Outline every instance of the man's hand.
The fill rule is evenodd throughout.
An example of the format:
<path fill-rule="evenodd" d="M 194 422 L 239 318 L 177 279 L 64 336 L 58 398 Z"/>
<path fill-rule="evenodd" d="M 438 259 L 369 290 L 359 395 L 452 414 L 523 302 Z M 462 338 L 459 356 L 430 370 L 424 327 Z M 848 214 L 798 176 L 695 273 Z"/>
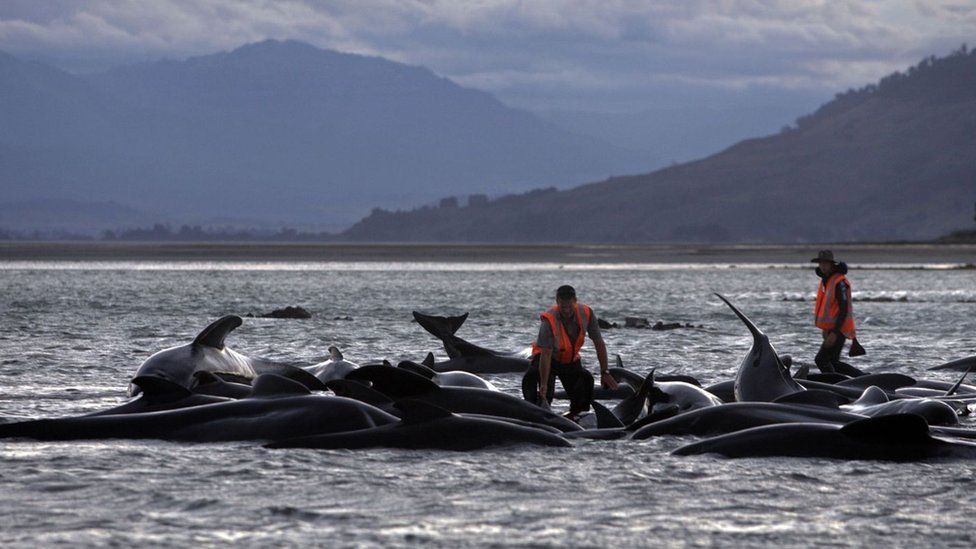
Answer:
<path fill-rule="evenodd" d="M 604 389 L 615 390 L 618 388 L 618 384 L 615 379 L 611 376 L 609 372 L 603 371 L 600 376 L 601 385 Z"/>
<path fill-rule="evenodd" d="M 542 408 L 547 411 L 551 411 L 551 407 L 544 393 L 540 392 L 539 395 L 540 400 L 539 405 Z"/>

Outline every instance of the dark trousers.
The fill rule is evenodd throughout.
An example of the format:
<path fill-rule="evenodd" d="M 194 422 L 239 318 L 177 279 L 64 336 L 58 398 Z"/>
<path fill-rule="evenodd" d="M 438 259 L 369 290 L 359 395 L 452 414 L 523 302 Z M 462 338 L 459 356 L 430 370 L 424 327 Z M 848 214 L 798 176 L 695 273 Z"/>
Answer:
<path fill-rule="evenodd" d="M 831 346 L 827 346 L 825 340 L 815 357 L 815 363 L 821 372 L 828 373 L 834 372 L 854 377 L 864 375 L 864 373 L 850 365 L 840 360 L 842 351 L 846 342 L 846 338 L 841 335 L 837 335 L 835 344 Z"/>
<path fill-rule="evenodd" d="M 570 399 L 570 413 L 577 414 L 588 411 L 593 400 L 594 384 L 594 377 L 582 367 L 580 360 L 566 365 L 552 360 L 547 388 L 547 400 L 551 404 L 555 390 L 555 381 L 557 376 Z M 537 354 L 533 359 L 522 380 L 522 390 L 524 399 L 535 404 L 540 404 L 538 389 L 540 380 L 539 365 L 540 358 Z"/>

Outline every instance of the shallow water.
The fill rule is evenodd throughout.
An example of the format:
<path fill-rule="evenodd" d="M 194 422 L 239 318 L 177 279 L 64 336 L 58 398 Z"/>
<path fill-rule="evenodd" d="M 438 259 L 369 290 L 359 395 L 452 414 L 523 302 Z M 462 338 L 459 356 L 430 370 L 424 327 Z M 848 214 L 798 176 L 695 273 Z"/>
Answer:
<path fill-rule="evenodd" d="M 499 544 L 646 545 L 973 545 L 972 511 L 976 464 L 964 462 L 901 464 L 792 459 L 725 460 L 712 457 L 676 458 L 668 453 L 687 439 L 583 443 L 566 450 L 521 448 L 468 453 L 450 452 L 267 450 L 250 443 L 197 445 L 158 442 L 0 443 L 0 541 L 3 545 L 200 543 L 362 545 L 432 544 L 446 546 Z M 779 351 L 811 363 L 818 335 L 810 325 L 816 280 L 808 269 L 689 266 L 539 269 L 521 264 L 330 264 L 111 262 L 89 263 L 0 263 L 0 416 L 7 420 L 79 414 L 123 402 L 128 378 L 151 352 L 187 341 L 220 314 L 258 312 L 299 304 L 315 313 L 311 321 L 250 319 L 229 338 L 229 346 L 246 354 L 309 364 L 325 359 L 327 346 L 337 344 L 352 361 L 420 359 L 430 350 L 443 357 L 437 342 L 409 319 L 411 310 L 472 314 L 458 334 L 486 347 L 514 351 L 530 343 L 554 287 L 570 282 L 601 317 L 622 323 L 624 315 L 693 323 L 703 327 L 663 332 L 620 328 L 604 332 L 611 354 L 619 352 L 630 369 L 692 374 L 706 383 L 731 378 L 750 343 L 744 328 L 711 293 L 724 293 L 765 329 Z M 870 354 L 851 362 L 863 369 L 925 375 L 924 368 L 974 353 L 976 342 L 976 272 L 921 270 L 859 270 L 851 274 L 856 303 L 860 337 Z M 495 376 L 491 381 L 515 394 L 518 376 Z M 953 380 L 955 374 L 932 373 L 926 377 Z M 583 354 L 595 369 L 592 349 Z"/>

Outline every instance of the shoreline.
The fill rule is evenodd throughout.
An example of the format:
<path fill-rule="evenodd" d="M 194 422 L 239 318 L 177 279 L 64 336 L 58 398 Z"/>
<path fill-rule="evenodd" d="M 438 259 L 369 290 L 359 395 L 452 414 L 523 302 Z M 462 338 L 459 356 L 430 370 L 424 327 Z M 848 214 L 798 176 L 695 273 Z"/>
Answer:
<path fill-rule="evenodd" d="M 230 262 L 249 261 L 274 262 L 365 262 L 548 263 L 594 264 L 609 263 L 665 264 L 669 263 L 722 264 L 774 263 L 791 264 L 807 263 L 821 249 L 832 249 L 839 259 L 850 264 L 971 265 L 976 262 L 976 244 L 911 243 L 881 244 L 751 244 L 729 245 L 661 244 L 372 244 L 325 243 L 139 242 L 72 241 L 52 242 L 0 241 L 0 262 L 21 261 L 188 261 Z"/>

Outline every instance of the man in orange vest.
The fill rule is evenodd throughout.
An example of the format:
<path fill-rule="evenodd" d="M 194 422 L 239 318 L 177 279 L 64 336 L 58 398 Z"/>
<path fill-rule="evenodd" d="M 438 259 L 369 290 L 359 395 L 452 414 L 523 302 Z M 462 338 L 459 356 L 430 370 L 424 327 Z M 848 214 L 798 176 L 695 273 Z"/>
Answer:
<path fill-rule="evenodd" d="M 835 372 L 851 376 L 864 375 L 861 371 L 839 360 L 846 340 L 852 339 L 852 348 L 851 355 L 863 354 L 863 350 L 857 342 L 852 303 L 852 293 L 851 286 L 846 276 L 848 269 L 846 264 L 835 260 L 833 252 L 829 250 L 822 250 L 810 261 L 818 263 L 817 273 L 821 278 L 815 304 L 815 324 L 822 332 L 823 342 L 815 358 L 815 362 L 821 372 Z"/>
<path fill-rule="evenodd" d="M 575 421 L 590 408 L 593 398 L 594 377 L 581 365 L 580 351 L 588 334 L 595 347 L 600 367 L 601 386 L 611 389 L 617 388 L 617 382 L 610 376 L 606 347 L 601 335 L 597 317 L 589 306 L 577 302 L 575 288 L 565 285 L 558 288 L 556 294 L 556 304 L 542 313 L 540 331 L 537 339 L 533 344 L 533 355 L 532 362 L 523 379 L 522 386 L 524 399 L 547 408 L 551 405 L 555 388 L 555 377 L 559 378 L 570 399 L 570 410 L 568 416 Z"/>

